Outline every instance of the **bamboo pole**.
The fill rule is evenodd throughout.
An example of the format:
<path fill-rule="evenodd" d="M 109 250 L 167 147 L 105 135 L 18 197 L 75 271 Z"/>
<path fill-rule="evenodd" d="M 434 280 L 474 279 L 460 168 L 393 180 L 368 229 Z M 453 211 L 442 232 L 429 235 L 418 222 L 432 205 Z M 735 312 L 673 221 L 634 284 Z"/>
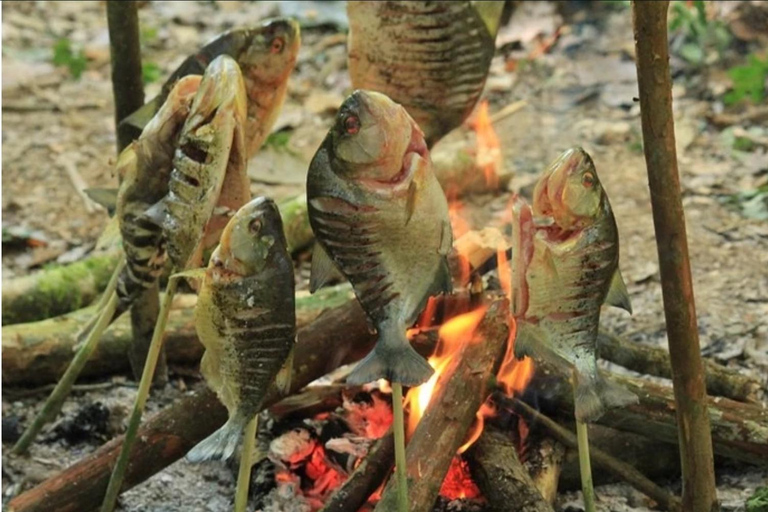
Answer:
<path fill-rule="evenodd" d="M 705 512 L 718 510 L 715 482 L 713 452 L 704 373 L 699 344 L 697 322 L 677 164 L 670 76 L 667 25 L 668 1 L 648 2 L 632 1 L 632 14 L 636 51 L 643 138 L 656 237 L 678 424 L 683 482 L 683 509 Z"/>

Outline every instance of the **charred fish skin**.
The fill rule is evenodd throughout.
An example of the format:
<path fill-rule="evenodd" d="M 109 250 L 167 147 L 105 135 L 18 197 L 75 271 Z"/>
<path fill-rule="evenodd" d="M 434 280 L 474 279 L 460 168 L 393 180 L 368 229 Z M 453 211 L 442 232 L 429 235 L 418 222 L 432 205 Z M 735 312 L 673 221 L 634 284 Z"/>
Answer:
<path fill-rule="evenodd" d="M 429 296 L 451 291 L 451 281 L 446 258 L 453 244 L 446 198 L 432 171 L 430 158 L 421 130 L 402 107 L 382 94 L 369 91 L 355 91 L 342 105 L 333 126 L 311 162 L 307 180 L 308 211 L 311 225 L 318 243 L 313 254 L 311 291 L 322 285 L 335 266 L 350 281 L 358 299 L 378 334 L 377 346 L 348 377 L 349 382 L 362 383 L 382 378 L 408 385 L 415 385 L 426 381 L 434 370 L 413 350 L 405 334 L 423 308 Z"/>
<path fill-rule="evenodd" d="M 426 140 L 430 147 L 447 133 L 461 124 L 472 111 L 484 87 L 495 49 L 495 39 L 503 2 L 480 2 L 486 5 L 480 10 L 471 1 L 350 1 L 347 8 L 350 28 L 348 45 L 350 77 L 354 88 L 375 90 L 384 93 L 403 106 L 424 131 Z"/>
<path fill-rule="evenodd" d="M 259 142 L 259 137 L 265 137 L 270 131 L 275 119 L 269 120 L 272 111 L 279 111 L 281 99 L 280 88 L 285 89 L 286 84 L 279 82 L 279 77 L 285 77 L 285 82 L 295 64 L 300 38 L 298 25 L 294 20 L 285 18 L 268 19 L 257 26 L 230 30 L 204 46 L 199 52 L 188 57 L 171 75 L 163 86 L 159 95 L 120 123 L 118 129 L 138 137 L 144 126 L 165 101 L 176 82 L 189 75 L 203 75 L 211 62 L 222 55 L 226 55 L 236 60 L 246 78 L 249 94 L 258 97 L 258 103 L 249 106 L 249 120 L 253 120 L 255 131 L 248 133 L 254 133 L 249 144 L 249 157 L 262 145 L 263 139 Z M 251 93 L 251 86 L 269 85 L 274 89 L 267 93 L 262 93 L 257 90 Z M 280 101 L 270 102 L 266 94 L 270 94 Z M 282 48 L 278 52 L 276 48 L 282 44 Z"/>
<path fill-rule="evenodd" d="M 223 427 L 195 447 L 186 457 L 193 462 L 212 459 L 227 459 L 233 454 L 245 426 L 260 410 L 267 391 L 286 360 L 295 341 L 296 332 L 293 265 L 288 250 L 278 209 L 273 201 L 259 196 L 237 211 L 223 232 L 221 243 L 212 256 L 203 280 L 195 313 L 197 332 L 206 349 L 201 364 L 201 372 L 229 411 L 229 420 Z"/>
<path fill-rule="evenodd" d="M 567 151 L 550 166 L 537 183 L 532 207 L 518 202 L 514 207 L 513 237 L 518 254 L 512 265 L 512 283 L 516 288 L 513 304 L 513 313 L 518 319 L 518 337 L 515 343 L 515 352 L 518 357 L 531 356 L 542 359 L 574 374 L 576 381 L 576 416 L 579 421 L 590 422 L 599 418 L 607 407 L 617 407 L 636 402 L 638 398 L 628 391 L 601 379 L 596 362 L 597 337 L 601 306 L 605 303 L 626 308 L 629 302 L 619 269 L 619 241 L 618 230 L 608 198 L 600 182 L 592 159 L 582 148 L 574 148 Z"/>
<path fill-rule="evenodd" d="M 220 195 L 231 159 L 236 158 L 243 159 L 245 154 L 245 141 L 243 129 L 246 113 L 246 99 L 243 79 L 237 63 L 229 56 L 220 56 L 209 65 L 202 80 L 181 133 L 173 159 L 173 168 L 170 177 L 168 194 L 152 208 L 151 216 L 162 223 L 167 246 L 168 256 L 176 268 L 184 270 L 200 247 L 206 225 L 212 214 Z M 238 162 L 238 168 L 244 169 L 244 163 Z"/>
<path fill-rule="evenodd" d="M 116 200 L 116 212 L 126 258 L 126 266 L 118 278 L 117 293 L 120 300 L 115 317 L 127 310 L 141 292 L 154 284 L 162 271 L 165 261 L 162 226 L 146 214 L 149 208 L 167 194 L 174 151 L 181 130 L 200 82 L 200 76 L 191 76 L 178 81 L 164 104 L 145 128 L 141 136 L 124 150 L 119 157 L 116 167 L 122 181 Z"/>

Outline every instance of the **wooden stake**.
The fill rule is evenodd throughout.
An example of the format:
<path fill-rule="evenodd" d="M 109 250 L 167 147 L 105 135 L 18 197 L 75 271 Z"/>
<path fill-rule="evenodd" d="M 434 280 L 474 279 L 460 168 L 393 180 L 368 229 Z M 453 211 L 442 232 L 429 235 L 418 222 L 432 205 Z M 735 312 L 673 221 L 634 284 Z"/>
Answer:
<path fill-rule="evenodd" d="M 577 420 L 576 424 L 580 471 L 583 497 L 585 508 L 585 512 L 596 512 L 595 497 L 592 478 L 588 436 L 588 428 L 586 423 Z"/>
<path fill-rule="evenodd" d="M 393 397 L 392 399 L 394 418 L 393 426 L 395 445 L 395 464 L 397 491 L 398 512 L 408 512 L 407 464 L 405 450 L 405 434 L 403 404 L 402 383 L 392 382 Z"/>
<path fill-rule="evenodd" d="M 178 278 L 171 277 L 166 288 L 166 292 L 160 307 L 160 312 L 154 332 L 134 405 L 118 460 L 113 470 L 101 508 L 101 512 L 112 512 L 121 489 L 131 452 L 139 427 L 158 359 L 161 352 L 164 332 L 173 299 L 178 283 Z"/>
<path fill-rule="evenodd" d="M 236 490 L 234 512 L 246 512 L 252 465 L 252 459 L 255 446 L 255 439 L 258 427 L 258 413 L 247 425 L 244 430 L 242 447 Z"/>
<path fill-rule="evenodd" d="M 644 149 L 647 168 L 656 237 L 678 424 L 683 483 L 683 509 L 704 512 L 718 510 L 715 482 L 713 452 L 704 373 L 699 343 L 697 322 L 677 164 L 672 103 L 667 26 L 668 1 L 648 2 L 632 1 L 632 15 L 635 40 Z"/>

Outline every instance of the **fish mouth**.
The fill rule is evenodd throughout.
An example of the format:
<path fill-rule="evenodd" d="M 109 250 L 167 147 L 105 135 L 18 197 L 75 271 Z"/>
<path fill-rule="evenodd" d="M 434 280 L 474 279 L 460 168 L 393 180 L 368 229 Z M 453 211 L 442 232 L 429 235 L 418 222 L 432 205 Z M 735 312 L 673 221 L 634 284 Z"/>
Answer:
<path fill-rule="evenodd" d="M 374 180 L 378 183 L 384 185 L 396 185 L 401 184 L 409 180 L 419 167 L 420 162 L 429 159 L 429 151 L 422 131 L 414 122 L 412 125 L 412 132 L 410 141 L 403 155 L 401 168 L 400 171 L 391 178 L 387 180 Z"/>

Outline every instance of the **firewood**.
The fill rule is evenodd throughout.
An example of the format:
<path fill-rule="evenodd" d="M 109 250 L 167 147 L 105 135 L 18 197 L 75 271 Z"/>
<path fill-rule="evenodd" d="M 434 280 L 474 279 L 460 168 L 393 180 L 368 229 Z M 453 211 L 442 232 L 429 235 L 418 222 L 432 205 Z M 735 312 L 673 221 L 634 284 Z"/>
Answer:
<path fill-rule="evenodd" d="M 6 326 L 2 328 L 2 381 L 4 385 L 39 385 L 55 382 L 66 368 L 74 354 L 75 335 L 93 314 L 93 308 L 85 308 L 59 317 L 32 323 Z M 196 299 L 194 294 L 175 298 L 176 308 L 171 312 L 166 333 L 166 352 L 171 363 L 184 365 L 195 364 L 201 357 L 203 349 L 196 336 L 193 309 Z M 125 371 L 128 367 L 128 361 L 125 355 L 131 344 L 131 331 L 128 317 L 124 316 L 116 321 L 104 334 L 96 350 L 85 367 L 81 375 L 89 377 L 103 376 Z M 297 293 L 296 303 L 298 326 L 306 325 L 324 310 L 346 302 L 352 295 L 351 289 L 347 284 L 320 290 L 314 296 L 304 292 Z"/>
<path fill-rule="evenodd" d="M 612 456 L 591 445 L 589 450 L 591 459 L 595 464 L 616 474 L 631 485 L 656 501 L 666 510 L 677 511 L 681 510 L 680 500 L 647 478 L 641 473 L 627 463 Z M 520 400 L 514 400 L 513 405 L 516 411 L 534 423 L 544 426 L 554 437 L 568 446 L 575 449 L 578 445 L 576 433 L 566 429 Z"/>
<path fill-rule="evenodd" d="M 353 393 L 361 388 L 353 388 L 339 384 L 330 384 L 332 385 L 310 386 L 300 393 L 286 398 L 269 408 L 270 413 L 278 422 L 289 418 L 310 418 L 319 413 L 334 410 L 343 405 L 343 393 Z"/>
<path fill-rule="evenodd" d="M 375 441 L 364 460 L 349 476 L 345 483 L 335 491 L 333 495 L 329 498 L 321 512 L 357 512 L 365 504 L 368 499 L 382 483 L 392 468 L 394 456 L 394 436 L 391 428 L 383 437 Z"/>
<path fill-rule="evenodd" d="M 455 354 L 449 366 L 437 381 L 430 403 L 407 447 L 407 463 L 408 493 L 411 512 L 431 510 L 453 458 L 464 441 L 468 429 L 474 420 L 478 410 L 490 391 L 487 383 L 497 370 L 505 351 L 508 334 L 507 318 L 509 306 L 505 299 L 496 299 L 492 303 L 479 327 L 459 353 Z M 397 493 L 394 483 L 391 479 L 375 511 L 393 511 Z"/>
<path fill-rule="evenodd" d="M 566 447 L 559 442 L 549 437 L 546 437 L 540 441 L 534 454 L 529 448 L 525 467 L 530 467 L 533 458 L 536 462 L 535 469 L 531 469 L 530 472 L 534 485 L 548 504 L 554 505 L 557 496 L 566 455 Z M 578 483 L 574 489 L 580 488 L 581 483 L 577 459 L 576 464 L 577 470 L 576 475 Z"/>
<path fill-rule="evenodd" d="M 182 457 L 187 451 L 222 425 L 227 417 L 226 411 L 212 391 L 206 389 L 182 400 L 161 411 L 150 419 L 139 429 L 137 445 L 128 469 L 123 491 L 140 483 Z M 310 324 L 298 331 L 292 380 L 292 393 L 341 365 L 356 361 L 366 355 L 374 346 L 375 336 L 370 332 L 366 316 L 356 300 L 348 300 L 345 304 L 323 312 Z M 122 436 L 109 442 L 85 458 L 34 488 L 14 498 L 9 504 L 8 512 L 46 512 L 52 510 L 64 512 L 84 512 L 99 507 L 122 442 Z M 434 317 L 442 321 L 463 311 L 460 306 L 468 304 L 468 294 L 438 298 Z M 273 389 L 265 400 L 265 407 L 270 407 L 282 398 Z M 431 341 L 429 336 L 423 336 L 418 350 L 427 351 Z"/>
<path fill-rule="evenodd" d="M 491 510 L 498 512 L 552 512 L 553 508 L 542 496 L 528 472 L 519 460 L 516 447 L 509 435 L 487 425 L 482 434 L 467 452 L 465 457 L 468 461 L 472 477 L 489 503 Z"/>
<path fill-rule="evenodd" d="M 4 280 L 2 287 L 2 325 L 7 325 L 39 321 L 65 314 L 84 307 L 93 302 L 106 286 L 120 256 L 119 243 L 119 235 L 111 237 L 106 250 L 95 252 L 81 260 L 70 264 L 41 270 L 30 275 Z M 307 215 L 306 196 L 302 194 L 294 198 L 281 202 L 279 206 L 285 231 L 289 251 L 293 253 L 307 247 L 313 238 Z M 117 229 L 113 218 L 109 224 L 109 229 Z"/>
<path fill-rule="evenodd" d="M 628 342 L 620 337 L 601 329 L 598 338 L 598 356 L 639 373 L 668 378 L 672 377 L 671 366 L 668 351 L 662 348 Z M 760 403 L 760 397 L 763 387 L 757 380 L 709 360 L 704 360 L 707 390 L 710 395 L 726 397 L 734 400 L 751 403 Z"/>

